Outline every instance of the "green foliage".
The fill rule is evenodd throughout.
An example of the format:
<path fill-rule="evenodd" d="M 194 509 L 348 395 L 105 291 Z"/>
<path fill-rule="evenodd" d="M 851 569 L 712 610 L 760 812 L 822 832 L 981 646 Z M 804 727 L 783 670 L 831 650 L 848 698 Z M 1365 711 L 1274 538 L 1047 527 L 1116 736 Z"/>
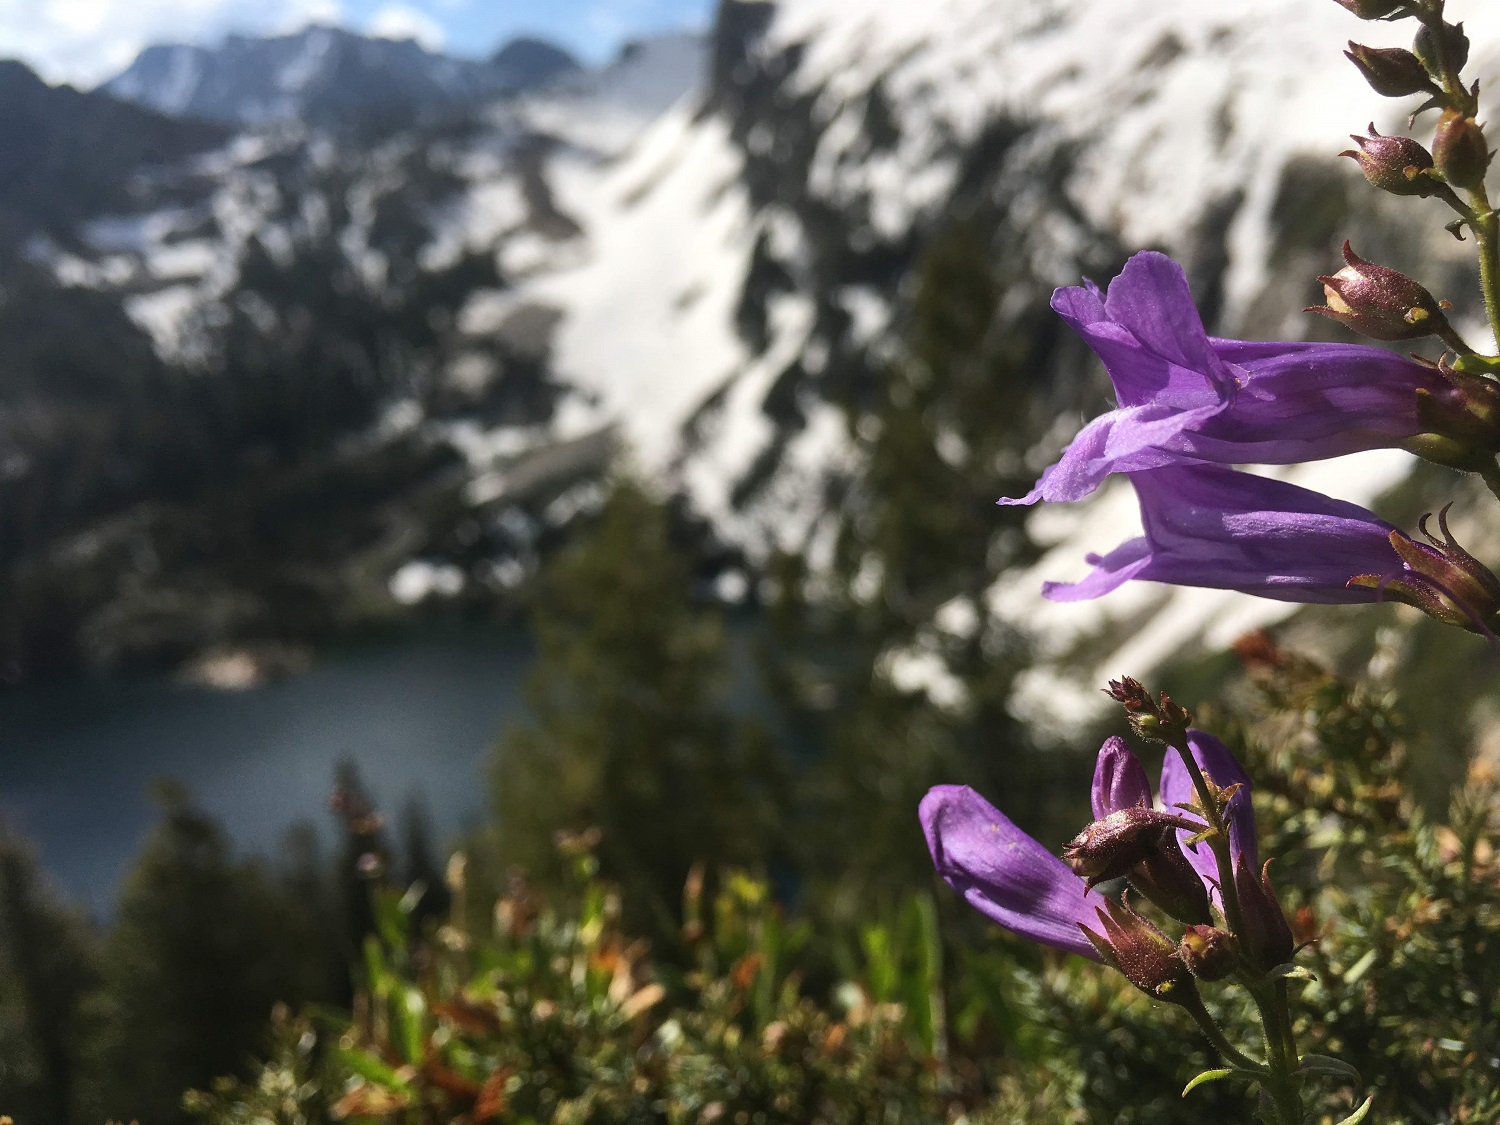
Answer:
<path fill-rule="evenodd" d="M 265 1022 L 276 1001 L 299 1003 L 324 995 L 328 983 L 318 978 L 319 942 L 300 903 L 289 898 L 260 864 L 233 860 L 221 831 L 172 786 L 163 788 L 164 815 L 125 882 L 103 953 L 101 987 L 91 1000 L 89 1015 L 96 1030 L 91 1046 L 89 1102 L 97 1120 L 106 1117 L 165 1125 L 182 1120 L 181 1091 L 242 1067 L 263 1042 Z"/>
<path fill-rule="evenodd" d="M 88 1118 L 75 1115 L 85 1031 L 84 1006 L 87 997 L 98 984 L 97 945 L 83 918 L 60 901 L 44 883 L 29 848 L 13 837 L 0 833 L 0 1107 L 24 1121 L 65 1123 Z"/>
<path fill-rule="evenodd" d="M 732 716 L 726 704 L 727 653 L 722 619 L 694 605 L 686 556 L 672 544 L 667 510 L 637 485 L 627 481 L 615 488 L 590 532 L 560 554 L 547 573 L 533 619 L 539 657 L 527 694 L 533 721 L 508 733 L 491 770 L 496 813 L 495 848 L 502 863 L 519 865 L 541 877 L 558 873 L 551 839 L 556 832 L 594 827 L 603 833 L 598 855 L 605 871 L 630 888 L 632 918 L 639 928 L 660 937 L 676 932 L 676 903 L 690 864 L 699 859 L 713 864 L 773 862 L 778 851 L 772 831 L 781 770 L 761 731 Z"/>
<path fill-rule="evenodd" d="M 644 943 L 622 931 L 619 895 L 597 877 L 594 857 L 575 839 L 564 848 L 575 879 L 571 906 L 560 910 L 520 883 L 496 905 L 491 933 L 473 935 L 455 918 L 422 947 L 371 942 L 364 989 L 353 1020 L 322 1014 L 279 1026 L 275 1054 L 250 1081 L 224 1081 L 188 1102 L 211 1125 L 245 1122 L 404 1121 L 537 1122 L 762 1122 L 773 1125 L 825 1122 L 934 1122 L 946 1119 L 948 1099 L 958 1094 L 930 1053 L 915 1049 L 903 1009 L 856 982 L 846 982 L 838 1006 L 820 1006 L 803 993 L 794 965 L 811 932 L 783 920 L 764 883 L 731 871 L 711 904 L 700 902 L 702 878 L 690 880 L 687 909 L 691 966 L 652 963 Z M 377 913 L 400 909 L 398 898 L 385 891 Z"/>

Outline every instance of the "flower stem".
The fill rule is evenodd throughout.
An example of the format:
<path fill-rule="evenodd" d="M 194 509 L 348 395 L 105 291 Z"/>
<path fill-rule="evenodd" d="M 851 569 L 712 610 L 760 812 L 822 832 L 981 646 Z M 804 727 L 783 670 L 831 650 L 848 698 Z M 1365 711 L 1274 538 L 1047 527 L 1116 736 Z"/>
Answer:
<path fill-rule="evenodd" d="M 1189 1000 L 1179 1002 L 1188 1012 L 1225 1062 L 1238 1069 L 1255 1073 L 1267 1079 L 1271 1074 L 1271 1068 L 1241 1052 L 1230 1043 L 1219 1026 L 1212 1017 L 1197 994 L 1192 992 Z"/>
<path fill-rule="evenodd" d="M 1276 1108 L 1281 1125 L 1302 1125 L 1304 1113 L 1297 1074 L 1300 1062 L 1290 1017 L 1286 981 L 1280 980 L 1269 986 L 1264 984 L 1251 990 L 1265 1031 L 1269 1072 L 1264 1080 L 1264 1086 Z"/>
<path fill-rule="evenodd" d="M 1496 347 L 1500 349 L 1500 219 L 1492 207 L 1484 183 L 1468 191 L 1469 213 L 1466 218 L 1474 237 L 1479 263 L 1482 292 L 1487 316 Z M 1442 89 L 1448 108 L 1472 117 L 1478 110 L 1477 99 L 1463 84 L 1459 71 L 1444 49 L 1444 0 L 1430 0 L 1416 11 L 1418 18 L 1429 30 L 1441 73 Z"/>
<path fill-rule="evenodd" d="M 1207 841 L 1214 852 L 1219 875 L 1221 899 L 1225 917 L 1231 932 L 1238 933 L 1242 930 L 1242 916 L 1234 874 L 1228 827 L 1200 767 L 1189 746 L 1185 732 L 1176 732 L 1167 744 L 1178 753 L 1189 773 L 1199 802 L 1212 833 Z"/>

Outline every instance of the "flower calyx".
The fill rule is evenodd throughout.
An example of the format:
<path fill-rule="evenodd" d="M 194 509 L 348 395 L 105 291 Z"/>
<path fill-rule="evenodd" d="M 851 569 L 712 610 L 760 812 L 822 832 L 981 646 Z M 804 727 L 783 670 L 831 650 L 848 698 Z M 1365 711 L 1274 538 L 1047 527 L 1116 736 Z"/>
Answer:
<path fill-rule="evenodd" d="M 1080 924 L 1080 929 L 1105 961 L 1117 969 L 1134 985 L 1149 996 L 1170 1003 L 1185 1005 L 1196 1002 L 1197 992 L 1193 977 L 1179 953 L 1178 947 L 1155 926 L 1126 905 L 1110 902 L 1097 912 L 1102 934 Z"/>
<path fill-rule="evenodd" d="M 1436 27 L 1424 23 L 1414 37 L 1413 52 L 1430 74 L 1439 81 L 1443 80 L 1445 66 L 1455 74 L 1465 66 L 1469 58 L 1470 42 L 1463 29 L 1463 24 L 1440 24 Z"/>
<path fill-rule="evenodd" d="M 1240 856 L 1234 860 L 1234 876 L 1241 914 L 1241 927 L 1236 935 L 1240 950 L 1253 968 L 1265 974 L 1291 960 L 1296 947 L 1291 928 L 1281 907 L 1269 875 L 1271 861 L 1267 861 L 1258 875 Z"/>
<path fill-rule="evenodd" d="M 1192 716 L 1186 709 L 1177 704 L 1164 691 L 1157 700 L 1140 682 L 1128 675 L 1117 681 L 1110 681 L 1105 693 L 1123 706 L 1132 729 L 1141 737 L 1156 741 L 1181 740 L 1192 725 Z"/>
<path fill-rule="evenodd" d="M 1414 280 L 1395 270 L 1360 258 L 1347 240 L 1342 248 L 1346 266 L 1334 275 L 1318 277 L 1324 285 L 1326 305 L 1304 309 L 1330 317 L 1371 338 L 1390 341 L 1416 339 L 1436 334 L 1446 341 L 1457 339 L 1443 312 L 1449 305 L 1439 301 Z"/>
<path fill-rule="evenodd" d="M 1167 843 L 1176 848 L 1176 830 L 1198 831 L 1202 825 L 1181 815 L 1139 806 L 1112 812 L 1088 825 L 1063 848 L 1063 858 L 1076 874 L 1084 878 L 1090 890 L 1100 883 L 1127 876 L 1135 866 L 1162 851 Z"/>
<path fill-rule="evenodd" d="M 1239 963 L 1238 943 L 1230 933 L 1209 925 L 1188 925 L 1179 944 L 1179 955 L 1192 974 L 1197 978 L 1206 982 L 1215 982 L 1225 979 L 1235 971 Z"/>
<path fill-rule="evenodd" d="M 1391 533 L 1390 542 L 1406 569 L 1399 578 L 1389 579 L 1369 574 L 1352 576 L 1348 585 L 1377 589 L 1441 621 L 1493 638 L 1500 609 L 1500 579 L 1459 544 L 1448 527 L 1447 516 L 1451 503 L 1438 512 L 1437 521 L 1442 538 L 1433 535 L 1428 526 L 1430 514 L 1419 520 L 1419 529 L 1427 542 L 1423 544 L 1397 531 Z"/>
<path fill-rule="evenodd" d="M 1474 118 L 1449 108 L 1441 116 L 1434 136 L 1433 157 L 1437 170 L 1448 183 L 1467 190 L 1478 189 L 1483 183 L 1493 154 L 1488 147 L 1483 129 Z"/>
<path fill-rule="evenodd" d="M 1395 98 L 1410 96 L 1420 93 L 1436 93 L 1437 89 L 1421 61 L 1410 51 L 1400 48 L 1374 48 L 1351 41 L 1345 55 L 1355 66 L 1374 91 L 1381 96 Z"/>
<path fill-rule="evenodd" d="M 1434 158 L 1421 144 L 1409 138 L 1381 135 L 1372 122 L 1368 128 L 1368 136 L 1350 135 L 1357 147 L 1339 154 L 1355 159 L 1368 182 L 1376 188 L 1396 195 L 1422 197 L 1439 196 L 1454 205 L 1463 206 L 1447 185 L 1430 174 L 1434 167 Z"/>
<path fill-rule="evenodd" d="M 1418 418 L 1425 431 L 1402 444 L 1407 450 L 1430 461 L 1463 471 L 1485 472 L 1500 452 L 1500 381 L 1466 369 L 1466 359 L 1461 359 L 1457 365 L 1450 364 L 1445 356 L 1432 366 L 1440 373 L 1447 385 L 1434 389 L 1417 387 Z"/>

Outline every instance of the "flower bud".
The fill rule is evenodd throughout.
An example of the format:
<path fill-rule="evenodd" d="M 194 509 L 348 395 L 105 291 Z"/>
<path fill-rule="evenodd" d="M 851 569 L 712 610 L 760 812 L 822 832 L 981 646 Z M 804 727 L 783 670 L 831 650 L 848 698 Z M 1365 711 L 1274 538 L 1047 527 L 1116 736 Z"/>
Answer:
<path fill-rule="evenodd" d="M 1101 819 L 1114 812 L 1137 807 L 1149 807 L 1151 803 L 1151 787 L 1144 768 L 1139 759 L 1119 736 L 1111 736 L 1102 746 L 1096 760 L 1096 767 L 1092 783 L 1091 800 L 1094 818 Z"/>
<path fill-rule="evenodd" d="M 1303 310 L 1323 314 L 1375 339 L 1386 340 L 1409 340 L 1435 334 L 1449 336 L 1452 332 L 1439 302 L 1418 283 L 1395 270 L 1360 259 L 1346 240 L 1343 250 L 1346 266 L 1335 275 L 1318 277 L 1325 287 L 1326 305 Z"/>
<path fill-rule="evenodd" d="M 1126 876 L 1135 866 L 1161 850 L 1163 837 L 1174 833 L 1178 828 L 1197 832 L 1203 825 L 1184 817 L 1143 807 L 1135 807 L 1118 810 L 1089 825 L 1063 848 L 1063 857 L 1076 874 L 1085 878 L 1090 889 L 1099 883 Z"/>
<path fill-rule="evenodd" d="M 1388 19 L 1406 14 L 1407 0 L 1334 0 L 1339 4 L 1361 19 L 1368 20 Z"/>
<path fill-rule="evenodd" d="M 1104 934 L 1097 934 L 1081 924 L 1080 928 L 1104 960 L 1120 971 L 1134 985 L 1152 997 L 1171 1003 L 1184 1004 L 1197 996 L 1194 981 L 1175 945 L 1150 922 L 1125 906 L 1110 903 L 1097 912 Z"/>
<path fill-rule="evenodd" d="M 1238 963 L 1237 945 L 1232 935 L 1224 931 L 1208 925 L 1189 925 L 1186 930 L 1179 945 L 1179 955 L 1192 974 L 1199 979 L 1212 982 L 1224 979 L 1233 973 Z"/>
<path fill-rule="evenodd" d="M 1425 174 L 1434 166 L 1434 158 L 1422 145 L 1407 137 L 1381 136 L 1371 122 L 1368 137 L 1350 135 L 1358 148 L 1340 154 L 1355 159 L 1369 183 L 1378 188 L 1396 195 L 1425 197 L 1444 191 L 1446 186 Z"/>
<path fill-rule="evenodd" d="M 1176 920 L 1189 924 L 1203 924 L 1211 919 L 1209 898 L 1202 879 L 1182 851 L 1175 828 L 1160 829 L 1160 835 L 1142 859 L 1124 874 L 1131 886 L 1146 898 Z"/>
<path fill-rule="evenodd" d="M 1118 681 L 1110 681 L 1105 693 L 1123 705 L 1133 730 L 1142 737 L 1162 741 L 1170 739 L 1174 734 L 1183 735 L 1192 724 L 1192 716 L 1187 710 L 1174 702 L 1166 693 L 1162 693 L 1158 702 L 1140 682 L 1126 675 Z"/>
<path fill-rule="evenodd" d="M 1459 188 L 1474 189 L 1482 185 L 1492 156 L 1482 129 L 1474 119 L 1452 110 L 1443 112 L 1434 137 L 1433 155 L 1438 170 L 1449 183 Z"/>
<path fill-rule="evenodd" d="M 1433 90 L 1434 86 L 1420 60 L 1410 51 L 1400 48 L 1374 48 L 1350 41 L 1345 55 L 1353 63 L 1376 93 L 1386 97 L 1398 98 Z"/>
<path fill-rule="evenodd" d="M 1258 878 L 1242 857 L 1236 857 L 1234 868 L 1235 882 L 1242 919 L 1242 929 L 1236 936 L 1242 951 L 1253 966 L 1265 973 L 1289 961 L 1295 948 L 1292 933 L 1269 877 L 1270 860 L 1265 864 Z"/>
<path fill-rule="evenodd" d="M 1414 54 L 1433 77 L 1442 81 L 1444 64 L 1454 72 L 1461 70 L 1468 60 L 1470 44 L 1461 23 L 1456 25 L 1443 24 L 1439 33 L 1435 33 L 1430 26 L 1424 24 L 1416 34 L 1413 47 Z"/>

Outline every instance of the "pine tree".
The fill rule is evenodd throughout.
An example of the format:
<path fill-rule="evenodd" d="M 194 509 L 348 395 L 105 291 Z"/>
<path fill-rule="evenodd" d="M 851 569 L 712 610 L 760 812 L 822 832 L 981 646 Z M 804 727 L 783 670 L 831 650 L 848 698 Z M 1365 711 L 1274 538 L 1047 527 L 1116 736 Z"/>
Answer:
<path fill-rule="evenodd" d="M 603 833 L 598 855 L 606 873 L 624 884 L 638 924 L 659 935 L 673 934 L 685 876 L 693 862 L 750 864 L 772 856 L 772 811 L 779 770 L 762 734 L 730 714 L 725 705 L 726 641 L 721 618 L 693 604 L 690 566 L 671 538 L 667 510 L 638 484 L 627 480 L 617 485 L 590 532 L 553 559 L 532 618 L 540 655 L 528 686 L 532 722 L 509 731 L 500 746 L 493 770 L 498 858 L 544 879 L 559 873 L 554 833 L 596 827 Z"/>
<path fill-rule="evenodd" d="M 263 1043 L 268 1015 L 278 1000 L 294 1004 L 316 997 L 320 967 L 309 919 L 260 864 L 235 859 L 219 826 L 192 806 L 181 787 L 168 784 L 159 789 L 164 812 L 124 883 L 103 958 L 103 982 L 93 1012 L 95 1035 L 91 1073 L 93 1119 L 139 1120 L 164 1125 L 186 1121 L 180 1102 L 187 1089 L 206 1087 L 215 1077 L 240 1071 Z"/>
<path fill-rule="evenodd" d="M 75 1115 L 78 1092 L 78 1056 L 85 998 L 97 982 L 97 942 L 80 913 L 64 904 L 43 882 L 32 850 L 16 837 L 0 832 L 0 1105 L 19 1121 L 51 1122 L 62 1125 L 82 1118 Z"/>

